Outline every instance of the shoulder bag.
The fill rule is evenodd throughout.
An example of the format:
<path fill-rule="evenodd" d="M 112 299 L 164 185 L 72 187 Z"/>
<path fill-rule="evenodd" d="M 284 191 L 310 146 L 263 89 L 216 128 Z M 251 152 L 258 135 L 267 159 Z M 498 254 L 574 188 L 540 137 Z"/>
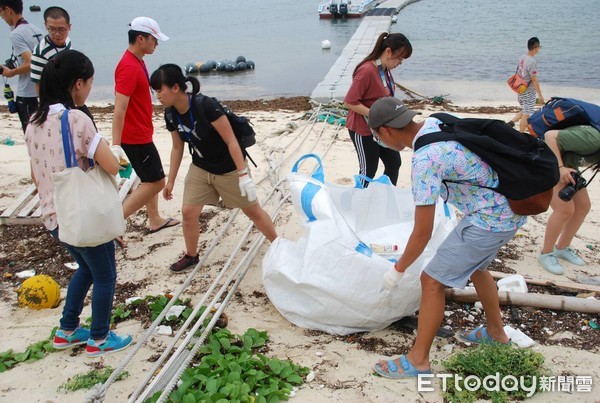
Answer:
<path fill-rule="evenodd" d="M 86 173 L 78 166 L 68 120 L 68 110 L 65 110 L 61 118 L 62 136 L 65 159 L 67 168 L 63 171 L 53 174 L 52 179 L 54 187 L 54 202 L 59 229 L 59 239 L 66 244 L 78 247 L 87 247 L 96 246 L 110 241 L 116 237 L 124 234 L 126 225 L 123 215 L 123 210 L 114 177 L 108 173 L 100 166 L 95 164 L 90 160 L 91 167 Z"/>
<path fill-rule="evenodd" d="M 507 81 L 507 83 L 511 89 L 515 92 L 520 95 L 526 91 L 529 85 L 529 83 L 524 81 L 522 77 L 518 74 L 518 65 L 515 72 L 512 76 L 511 75 Z"/>

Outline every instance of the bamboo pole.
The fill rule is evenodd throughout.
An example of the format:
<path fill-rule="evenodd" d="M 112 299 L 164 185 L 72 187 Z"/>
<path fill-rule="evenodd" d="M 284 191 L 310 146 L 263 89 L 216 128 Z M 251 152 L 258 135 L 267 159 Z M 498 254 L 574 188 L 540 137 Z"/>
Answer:
<path fill-rule="evenodd" d="M 498 291 L 500 305 L 527 306 L 537 308 L 544 308 L 565 311 L 597 314 L 600 313 L 600 301 L 595 299 L 583 299 L 574 297 L 516 292 Z M 445 292 L 447 300 L 462 302 L 473 303 L 480 300 L 475 290 L 463 290 L 452 288 L 448 288 Z"/>

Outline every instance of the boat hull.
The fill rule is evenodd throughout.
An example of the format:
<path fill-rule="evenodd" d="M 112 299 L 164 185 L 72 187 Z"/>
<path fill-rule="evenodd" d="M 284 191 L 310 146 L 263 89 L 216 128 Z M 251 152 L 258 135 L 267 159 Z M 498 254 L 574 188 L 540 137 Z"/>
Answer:
<path fill-rule="evenodd" d="M 347 11 L 343 13 L 339 12 L 335 12 L 339 9 L 335 6 L 333 14 L 329 9 L 332 4 L 337 5 L 332 1 L 323 3 L 319 6 L 319 10 L 318 14 L 320 19 L 334 19 L 357 18 L 361 18 L 378 5 L 382 1 L 373 0 L 369 1 L 367 0 L 360 4 L 354 4 L 352 5 L 348 4 Z"/>
<path fill-rule="evenodd" d="M 349 13 L 344 15 L 336 14 L 332 14 L 328 12 L 326 13 L 319 13 L 319 18 L 322 19 L 331 19 L 338 18 L 336 19 L 351 18 L 360 18 L 364 16 L 369 10 L 360 14 L 358 13 Z"/>

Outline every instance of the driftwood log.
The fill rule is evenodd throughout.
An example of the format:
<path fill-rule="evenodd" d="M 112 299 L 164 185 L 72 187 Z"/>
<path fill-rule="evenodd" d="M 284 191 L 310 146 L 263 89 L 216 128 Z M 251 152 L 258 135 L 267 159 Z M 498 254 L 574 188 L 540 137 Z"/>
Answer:
<path fill-rule="evenodd" d="M 573 297 L 556 295 L 526 293 L 516 292 L 498 291 L 501 306 L 502 305 L 525 306 L 540 308 L 544 308 L 556 310 L 596 314 L 600 313 L 600 300 L 592 299 L 585 299 Z M 446 290 L 446 299 L 460 302 L 473 303 L 480 300 L 475 290 L 463 290 L 451 288 Z"/>

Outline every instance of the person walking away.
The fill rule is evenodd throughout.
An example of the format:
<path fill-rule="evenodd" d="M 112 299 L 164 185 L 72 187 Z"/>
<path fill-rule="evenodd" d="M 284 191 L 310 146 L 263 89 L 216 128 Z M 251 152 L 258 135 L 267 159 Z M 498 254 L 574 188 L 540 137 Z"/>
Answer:
<path fill-rule="evenodd" d="M 40 83 L 40 104 L 25 132 L 26 145 L 31 159 L 31 174 L 41 200 L 43 223 L 53 237 L 59 241 L 59 232 L 53 196 L 52 174 L 66 170 L 65 156 L 62 138 L 61 117 L 69 109 L 68 122 L 71 129 L 73 145 L 79 167 L 86 171 L 89 167 L 88 159 L 92 159 L 109 174 L 116 175 L 119 170 L 119 163 L 111 151 L 109 145 L 95 129 L 91 119 L 81 111 L 73 109 L 76 103 L 83 104 L 91 89 L 94 71 L 92 63 L 84 54 L 70 49 L 60 53 L 42 72 Z M 112 241 L 93 247 L 77 247 L 61 242 L 79 265 L 69 284 L 59 328 L 54 337 L 53 348 L 64 349 L 85 344 L 87 356 L 98 356 L 124 349 L 132 343 L 132 336 L 119 336 L 110 330 L 110 321 L 116 282 L 115 246 Z M 92 285 L 92 318 L 90 330 L 81 327 L 80 317 L 86 296 Z"/>
<path fill-rule="evenodd" d="M 251 177 L 242 151 L 223 108 L 218 101 L 199 93 L 200 85 L 195 77 L 185 77 L 180 67 L 174 64 L 164 64 L 151 75 L 151 86 L 155 91 L 160 102 L 166 107 L 165 118 L 167 128 L 171 133 L 173 146 L 171 153 L 168 180 L 163 190 L 163 195 L 166 200 L 171 200 L 175 182 L 181 163 L 186 143 L 193 160 L 185 179 L 182 210 L 183 222 L 183 232 L 186 249 L 183 257 L 169 267 L 172 272 L 180 272 L 199 263 L 198 242 L 200 232 L 199 221 L 204 205 L 217 205 L 220 198 L 227 208 L 240 208 L 270 242 L 278 236 L 269 215 L 260 205 L 257 199 L 255 185 Z M 192 93 L 186 93 L 187 82 L 192 83 Z"/>
<path fill-rule="evenodd" d="M 518 66 L 518 73 L 524 81 L 529 82 L 526 91 L 518 95 L 518 101 L 521 107 L 521 111 L 516 114 L 508 123 L 513 128 L 519 121 L 519 131 L 525 132 L 527 125 L 527 120 L 530 115 L 533 114 L 536 101 L 536 93 L 541 105 L 545 103 L 539 84 L 537 62 L 534 57 L 541 49 L 540 41 L 536 36 L 529 39 L 527 44 L 528 52 L 520 58 Z"/>
<path fill-rule="evenodd" d="M 43 37 L 42 31 L 36 26 L 26 21 L 22 16 L 23 8 L 23 4 L 22 0 L 0 0 L 0 14 L 2 18 L 11 28 L 10 39 L 12 46 L 12 53 L 10 58 L 2 67 L 2 76 L 10 78 L 18 75 L 17 95 L 15 99 L 18 113 L 23 132 L 25 131 L 31 116 L 38 106 L 37 93 L 34 85 L 30 79 L 30 73 L 32 53 Z"/>
<path fill-rule="evenodd" d="M 169 37 L 162 33 L 157 22 L 149 17 L 138 17 L 132 20 L 128 33 L 129 45 L 117 66 L 115 72 L 115 101 L 112 131 L 113 151 L 117 154 L 126 156 L 142 182 L 124 202 L 123 206 L 125 219 L 145 205 L 148 216 L 150 233 L 179 224 L 179 220 L 171 218 L 166 219 L 161 216 L 158 209 L 158 194 L 165 185 L 165 177 L 159 153 L 153 141 L 153 125 L 152 120 L 153 108 L 150 91 L 148 71 L 143 59 L 146 55 L 153 54 L 159 41 L 167 41 Z"/>
<path fill-rule="evenodd" d="M 415 205 L 414 226 L 402 256 L 384 275 L 384 288 L 393 291 L 405 270 L 421 255 L 432 235 L 436 201 L 440 197 L 460 210 L 464 215 L 456 227 L 443 242 L 421 274 L 422 295 L 420 305 L 416 339 L 409 353 L 392 359 L 381 359 L 375 365 L 375 371 L 384 377 L 398 379 L 430 373 L 430 351 L 433 340 L 444 316 L 445 298 L 444 287 L 464 288 L 469 280 L 473 281 L 487 318 L 487 325 L 462 333 L 461 338 L 472 343 L 509 342 L 503 326 L 496 283 L 487 269 L 501 247 L 509 241 L 526 221 L 526 217 L 514 214 L 504 196 L 491 189 L 498 186 L 498 175 L 478 156 L 456 141 L 442 141 L 423 146 L 412 154 L 412 192 Z M 379 100 L 372 105 L 369 112 L 369 123 L 374 135 L 389 148 L 399 151 L 407 147 L 412 148 L 416 139 L 429 133 L 439 132 L 441 122 L 433 117 L 421 122 L 412 121 L 417 113 L 410 110 L 395 98 L 387 97 Z"/>
<path fill-rule="evenodd" d="M 565 271 L 558 258 L 578 266 L 584 266 L 587 264 L 570 245 L 585 219 L 591 208 L 591 202 L 586 186 L 580 187 L 582 177 L 577 167 L 582 166 L 591 167 L 592 171 L 597 172 L 600 167 L 600 133 L 596 128 L 586 125 L 580 125 L 557 130 L 551 130 L 545 133 L 545 141 L 555 154 L 559 163 L 560 179 L 559 183 L 555 186 L 550 206 L 552 210 L 547 222 L 542 250 L 537 260 L 545 270 L 553 274 L 561 275 Z M 575 192 L 564 193 L 560 196 L 562 189 L 570 185 Z M 580 177 L 579 181 L 575 177 Z"/>
<path fill-rule="evenodd" d="M 401 164 L 401 158 L 398 152 L 390 149 L 375 141 L 369 129 L 366 119 L 371 105 L 380 98 L 395 95 L 395 83 L 391 71 L 412 55 L 412 46 L 408 39 L 401 33 L 390 34 L 386 32 L 380 34 L 373 49 L 356 67 L 353 73 L 351 86 L 344 100 L 346 106 L 349 110 L 346 125 L 357 153 L 359 165 L 359 174 L 372 179 L 376 175 L 379 159 L 384 163 L 384 174 L 390 178 L 392 184 L 396 185 Z M 368 186 L 368 182 L 361 178 L 361 182 L 364 187 Z"/>

